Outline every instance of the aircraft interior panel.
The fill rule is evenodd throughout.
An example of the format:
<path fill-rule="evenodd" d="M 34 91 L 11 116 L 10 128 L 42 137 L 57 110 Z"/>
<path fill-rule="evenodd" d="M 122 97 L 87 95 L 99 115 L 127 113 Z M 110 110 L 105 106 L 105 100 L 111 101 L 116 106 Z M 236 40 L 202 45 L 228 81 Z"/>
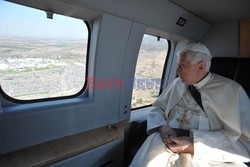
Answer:
<path fill-rule="evenodd" d="M 176 53 L 188 44 L 199 41 L 208 47 L 212 55 L 212 62 L 211 71 L 227 77 L 241 84 L 249 96 L 249 81 L 248 77 L 250 55 L 247 50 L 242 49 L 243 44 L 246 49 L 250 40 L 246 32 L 250 32 L 250 24 L 244 28 L 240 26 L 242 20 L 249 20 L 250 14 L 245 9 L 249 2 L 241 0 L 245 5 L 239 5 L 237 16 L 226 15 L 234 5 L 229 3 L 225 9 L 220 11 L 216 7 L 216 12 L 223 12 L 217 19 L 210 4 L 215 6 L 217 2 L 205 1 L 209 6 L 204 6 L 199 3 L 194 5 L 176 0 L 154 0 L 154 2 L 147 0 L 66 0 L 9 0 L 0 2 L 0 31 L 1 27 L 1 17 L 6 16 L 1 13 L 1 3 L 18 4 L 24 7 L 30 7 L 44 14 L 44 17 L 53 23 L 53 17 L 48 14 L 54 15 L 58 14 L 80 20 L 88 29 L 88 37 L 84 43 L 87 47 L 79 51 L 74 47 L 57 53 L 61 58 L 69 50 L 73 52 L 73 56 L 80 52 L 86 51 L 84 60 L 76 59 L 75 64 L 85 68 L 86 73 L 81 75 L 85 80 L 82 88 L 78 93 L 68 96 L 58 96 L 44 99 L 24 100 L 14 99 L 20 95 L 10 96 L 4 91 L 2 82 L 14 84 L 13 80 L 21 73 L 30 73 L 37 78 L 36 72 L 54 69 L 59 70 L 59 65 L 52 65 L 44 67 L 35 67 L 28 65 L 26 70 L 16 67 L 16 71 L 6 66 L 10 61 L 6 54 L 9 48 L 15 59 L 25 59 L 21 62 L 28 61 L 26 55 L 20 57 L 27 50 L 32 50 L 31 43 L 15 46 L 16 39 L 12 41 L 12 37 L 0 32 L 0 71 L 0 75 L 13 74 L 14 78 L 6 76 L 0 83 L 0 166 L 48 166 L 59 167 L 64 166 L 109 167 L 123 167 L 128 166 L 136 153 L 148 135 L 146 131 L 147 127 L 147 115 L 152 109 L 152 102 L 148 105 L 143 105 L 147 100 L 147 94 L 137 92 L 140 98 L 134 98 L 134 92 L 139 89 L 133 81 L 136 77 L 136 68 L 140 66 L 139 75 L 145 80 L 149 80 L 157 74 L 162 72 L 157 91 L 150 94 L 153 98 L 157 98 L 162 91 L 169 86 L 176 77 L 177 61 Z M 50 42 L 56 48 L 56 52 L 60 47 L 73 45 L 75 41 L 65 44 L 60 44 L 46 39 L 47 50 L 51 50 Z M 70 54 L 62 59 L 71 63 Z M 138 58 L 142 52 L 148 59 Z M 76 81 L 68 79 L 68 85 Z M 138 108 L 132 102 L 142 104 Z M 75 30 L 68 29 L 65 33 L 70 33 Z M 26 63 L 16 63 L 18 67 Z M 9 16 L 18 16 L 17 12 Z M 17 52 L 17 48 L 21 48 L 21 53 Z M 144 65 L 138 64 L 141 59 Z M 39 58 L 43 63 L 45 58 Z M 144 86 L 141 90 L 147 90 Z M 160 54 L 164 55 L 159 59 Z M 21 23 L 21 19 L 16 21 Z M 153 56 L 148 53 L 153 52 Z M 41 94 L 46 94 L 44 90 Z"/>

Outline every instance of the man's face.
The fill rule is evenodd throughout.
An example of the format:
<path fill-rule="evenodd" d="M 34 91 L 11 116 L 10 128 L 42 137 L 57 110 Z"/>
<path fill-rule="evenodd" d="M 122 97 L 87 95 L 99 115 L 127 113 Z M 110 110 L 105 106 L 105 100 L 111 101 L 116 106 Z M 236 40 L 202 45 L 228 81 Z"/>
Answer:
<path fill-rule="evenodd" d="M 176 72 L 180 78 L 183 83 L 187 85 L 191 85 L 198 82 L 199 80 L 200 75 L 199 74 L 199 62 L 194 64 L 190 64 L 192 63 L 184 57 L 180 57 L 178 64 L 178 66 Z"/>

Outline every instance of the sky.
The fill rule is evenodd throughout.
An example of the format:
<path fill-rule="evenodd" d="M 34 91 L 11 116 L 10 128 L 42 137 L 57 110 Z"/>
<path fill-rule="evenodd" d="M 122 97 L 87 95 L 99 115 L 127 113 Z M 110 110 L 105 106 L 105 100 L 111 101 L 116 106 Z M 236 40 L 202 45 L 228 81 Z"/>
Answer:
<path fill-rule="evenodd" d="M 56 14 L 53 15 L 53 19 L 47 19 L 45 11 L 40 10 L 16 4 L 2 0 L 0 0 L 0 37 L 7 37 L 30 38 L 54 39 L 68 39 L 72 40 L 77 39 L 87 39 L 88 37 L 87 28 L 83 20 L 73 18 Z"/>

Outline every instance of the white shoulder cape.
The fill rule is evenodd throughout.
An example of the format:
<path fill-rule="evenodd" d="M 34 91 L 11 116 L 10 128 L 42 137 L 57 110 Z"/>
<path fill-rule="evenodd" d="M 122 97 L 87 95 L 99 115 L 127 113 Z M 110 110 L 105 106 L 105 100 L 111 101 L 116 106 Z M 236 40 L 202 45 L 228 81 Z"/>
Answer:
<path fill-rule="evenodd" d="M 211 161 L 226 162 L 249 162 L 250 146 L 250 100 L 243 88 L 239 84 L 234 81 L 212 73 L 211 79 L 200 89 L 199 89 L 201 96 L 203 106 L 209 120 L 211 131 L 199 130 L 193 130 L 194 144 L 194 158 Z M 182 96 L 187 90 L 187 86 L 181 82 L 180 78 L 176 78 L 173 82 L 157 99 L 153 104 L 156 108 L 148 115 L 148 131 L 150 135 L 156 127 L 167 124 L 166 120 L 171 109 L 178 103 Z"/>

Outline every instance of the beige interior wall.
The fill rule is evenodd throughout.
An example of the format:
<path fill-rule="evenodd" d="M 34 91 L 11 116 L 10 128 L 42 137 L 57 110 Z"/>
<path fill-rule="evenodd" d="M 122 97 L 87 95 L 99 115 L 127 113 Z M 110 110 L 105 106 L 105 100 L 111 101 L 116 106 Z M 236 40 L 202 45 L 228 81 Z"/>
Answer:
<path fill-rule="evenodd" d="M 250 19 L 246 20 L 241 20 L 240 23 L 240 57 L 250 57 Z"/>

